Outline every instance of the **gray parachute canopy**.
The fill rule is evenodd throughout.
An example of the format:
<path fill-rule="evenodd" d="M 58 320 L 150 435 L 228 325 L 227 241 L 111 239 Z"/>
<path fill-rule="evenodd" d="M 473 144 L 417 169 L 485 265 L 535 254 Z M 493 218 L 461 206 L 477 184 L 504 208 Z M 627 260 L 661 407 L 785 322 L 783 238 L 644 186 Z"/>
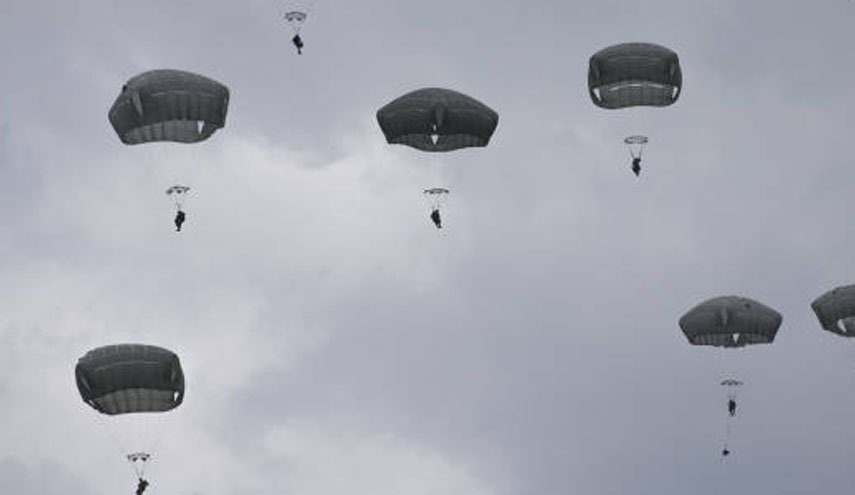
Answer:
<path fill-rule="evenodd" d="M 782 321 L 782 316 L 775 310 L 751 299 L 737 296 L 723 296 L 708 300 L 697 305 L 680 318 L 679 325 L 686 337 L 692 345 L 702 345 L 722 347 L 742 347 L 747 345 L 773 342 Z"/>
<path fill-rule="evenodd" d="M 449 151 L 469 147 L 483 147 L 487 145 L 498 124 L 498 114 L 493 110 L 476 99 L 452 90 L 437 88 L 424 88 L 405 94 L 377 110 L 377 120 L 389 144 L 403 144 L 423 151 L 434 152 Z"/>
<path fill-rule="evenodd" d="M 817 317 L 822 328 L 839 335 L 849 337 L 855 337 L 855 284 L 836 288 L 822 295 L 812 302 L 811 306 Z"/>
<path fill-rule="evenodd" d="M 182 403 L 184 395 L 184 375 L 177 355 L 166 349 L 154 346 L 135 344 L 121 344 L 101 347 L 91 350 L 78 361 L 75 371 L 77 387 L 83 400 L 97 411 L 109 415 L 148 412 L 163 412 L 176 408 Z"/>
<path fill-rule="evenodd" d="M 678 99 L 682 85 L 682 76 L 677 54 L 666 47 L 648 43 L 625 43 L 605 48 L 592 55 L 589 62 L 588 85 L 591 99 L 599 108 L 616 109 L 633 106 L 667 106 L 672 104 Z"/>
<path fill-rule="evenodd" d="M 122 142 L 126 144 L 138 144 L 157 141 L 168 141 L 182 143 L 193 143 L 205 140 L 225 125 L 229 99 L 229 89 L 221 83 L 200 75 L 184 71 L 163 69 L 145 72 L 130 79 L 124 86 L 109 111 L 109 120 Z"/>

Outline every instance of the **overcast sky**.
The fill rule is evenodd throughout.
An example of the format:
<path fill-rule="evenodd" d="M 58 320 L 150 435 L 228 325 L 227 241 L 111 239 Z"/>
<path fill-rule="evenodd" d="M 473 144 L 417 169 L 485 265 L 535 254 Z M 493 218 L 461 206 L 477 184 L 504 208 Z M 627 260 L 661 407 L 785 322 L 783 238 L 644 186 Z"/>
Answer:
<path fill-rule="evenodd" d="M 855 224 L 852 217 L 855 5 L 849 1 L 739 0 L 693 1 L 317 0 L 303 29 L 304 55 L 294 53 L 278 0 L 153 0 L 142 2 L 0 0 L 0 493 L 11 495 L 101 495 L 133 492 L 136 480 L 116 441 L 124 432 L 81 402 L 72 377 L 77 358 L 98 345 L 134 342 L 165 346 L 180 355 L 187 380 L 186 402 L 155 426 L 159 440 L 146 495 L 403 495 L 850 494 L 855 479 L 850 460 L 855 456 L 855 345 L 819 329 L 808 304 L 833 286 L 855 282 Z M 203 73 L 230 86 L 231 98 L 226 127 L 198 146 L 122 146 L 107 120 L 107 110 L 128 77 L 158 67 Z M 433 155 L 386 144 L 375 120 L 376 109 L 407 91 L 427 86 L 447 87 L 472 95 L 500 113 L 498 129 L 487 147 Z M 592 52 L 627 40 L 660 43 L 679 53 L 685 84 L 679 101 L 669 108 L 599 110 L 587 96 L 586 71 Z M 676 324 L 683 312 L 705 299 L 726 294 L 749 296 L 780 311 L 785 318 L 774 345 L 725 352 L 689 346 Z M 745 379 L 728 462 L 718 455 L 725 437 L 725 375 Z M 184 233 L 172 229 L 173 206 L 162 191 L 177 181 L 193 187 Z M 421 189 L 439 186 L 451 189 L 441 233 L 431 226 Z M 633 177 L 623 139 L 632 133 L 650 136 L 640 179 Z"/>

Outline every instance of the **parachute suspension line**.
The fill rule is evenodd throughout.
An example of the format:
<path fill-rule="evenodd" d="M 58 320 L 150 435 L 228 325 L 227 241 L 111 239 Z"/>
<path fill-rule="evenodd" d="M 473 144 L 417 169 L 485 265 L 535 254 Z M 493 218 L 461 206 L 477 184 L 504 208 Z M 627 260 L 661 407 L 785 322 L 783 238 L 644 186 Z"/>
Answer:
<path fill-rule="evenodd" d="M 127 460 L 131 463 L 136 474 L 139 479 L 145 479 L 145 472 L 148 462 L 151 457 L 151 454 L 143 452 L 137 452 L 131 453 L 126 456 Z"/>
<path fill-rule="evenodd" d="M 203 159 L 207 146 L 188 146 L 184 148 L 190 149 L 187 155 L 189 163 L 183 173 L 181 179 L 183 185 L 188 186 L 188 189 L 196 187 L 196 181 L 199 170 L 202 166 L 199 162 Z M 183 200 L 181 206 L 183 209 Z"/>
<path fill-rule="evenodd" d="M 441 201 L 439 197 L 434 195 L 431 199 L 431 210 L 441 210 Z"/>
<path fill-rule="evenodd" d="M 640 148 L 637 154 L 636 152 L 632 145 L 628 145 L 627 148 L 629 152 L 631 158 L 633 159 L 641 157 L 641 151 Z"/>
<path fill-rule="evenodd" d="M 431 214 L 435 211 L 440 211 L 440 213 L 445 213 L 444 209 L 445 203 L 445 196 L 449 195 L 449 190 L 444 188 L 430 188 L 423 191 Z"/>
<path fill-rule="evenodd" d="M 178 184 L 168 187 L 165 193 L 172 198 L 176 211 L 182 211 L 184 206 L 184 202 L 188 193 L 189 193 L 190 189 L 189 187 Z"/>
<path fill-rule="evenodd" d="M 725 440 L 725 446 L 729 443 L 731 439 L 731 435 L 733 431 L 735 417 L 728 416 L 726 421 L 726 425 L 725 432 L 726 433 Z"/>
<path fill-rule="evenodd" d="M 138 478 L 142 478 L 145 470 L 144 465 L 141 470 L 131 458 L 145 453 L 137 452 L 131 452 L 131 448 L 125 444 L 116 429 L 115 425 L 105 416 L 98 414 L 97 416 L 99 420 L 105 427 L 113 441 L 114 446 L 118 449 L 120 455 L 131 464 L 133 470 Z"/>
<path fill-rule="evenodd" d="M 625 144 L 626 144 L 632 159 L 642 158 L 642 156 L 644 145 L 648 142 L 648 138 L 646 136 L 636 135 L 632 135 L 634 136 L 629 136 L 624 139 Z"/>
<path fill-rule="evenodd" d="M 128 460 L 132 462 L 139 478 L 144 479 L 145 477 L 145 473 L 149 461 L 159 449 L 165 436 L 165 429 L 161 423 L 160 427 L 156 428 L 157 433 L 149 448 L 149 452 L 136 452 L 128 455 Z M 132 457 L 139 457 L 135 461 Z M 136 464 L 138 460 L 141 464 Z"/>
<path fill-rule="evenodd" d="M 145 414 L 145 418 L 135 418 L 122 424 L 115 423 L 116 418 L 98 414 L 99 421 L 104 425 L 121 457 L 129 463 L 138 478 L 144 478 L 147 467 L 162 443 L 166 434 L 165 424 L 169 418 Z M 119 434 L 119 430 L 125 431 L 126 435 Z M 125 440 L 131 441 L 130 445 Z"/>
<path fill-rule="evenodd" d="M 110 421 L 107 421 L 106 417 L 99 414 L 97 416 L 99 420 L 105 427 L 113 441 L 114 446 L 117 448 L 122 456 L 128 456 L 129 450 L 113 427 Z"/>
<path fill-rule="evenodd" d="M 725 437 L 724 444 L 724 451 L 727 451 L 729 454 L 730 447 L 732 440 L 732 436 L 735 424 L 734 425 L 735 417 L 729 417 L 729 415 L 726 419 Z"/>
<path fill-rule="evenodd" d="M 200 162 L 203 158 L 204 151 L 205 146 L 176 144 L 178 152 L 173 154 L 172 159 L 169 163 L 174 171 L 170 175 L 171 184 L 166 191 L 173 201 L 174 209 L 173 213 L 177 213 L 177 211 L 186 211 L 185 208 L 186 201 L 189 200 L 188 193 L 196 187 L 196 179 L 201 166 Z M 199 121 L 196 125 L 204 126 L 204 122 Z"/>

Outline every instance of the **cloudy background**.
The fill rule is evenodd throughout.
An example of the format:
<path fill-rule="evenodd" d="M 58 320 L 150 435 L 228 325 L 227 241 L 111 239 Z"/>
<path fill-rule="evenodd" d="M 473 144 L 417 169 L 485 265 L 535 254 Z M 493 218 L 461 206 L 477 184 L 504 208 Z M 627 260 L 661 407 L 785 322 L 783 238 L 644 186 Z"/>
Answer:
<path fill-rule="evenodd" d="M 855 346 L 819 330 L 808 303 L 833 286 L 855 282 L 855 227 L 852 220 L 855 3 L 844 1 L 484 1 L 317 1 L 304 28 L 305 55 L 295 55 L 276 0 L 106 2 L 1 0 L 0 5 L 0 493 L 12 495 L 101 495 L 132 492 L 136 482 L 118 447 L 116 428 L 82 403 L 72 380 L 75 361 L 93 346 L 125 342 L 155 343 L 178 352 L 187 376 L 187 400 L 163 420 L 148 495 L 459 495 L 852 493 L 855 446 Z M 107 111 L 125 79 L 152 68 L 182 68 L 221 80 L 233 91 L 227 125 L 201 146 L 122 146 L 107 122 Z M 449 87 L 474 96 L 498 111 L 501 121 L 489 147 L 436 155 L 386 145 L 373 116 L 377 108 L 401 94 L 423 86 Z M 660 42 L 680 53 L 685 91 L 672 108 L 607 111 L 594 107 L 586 92 L 587 59 L 600 48 L 624 41 Z M 677 327 L 678 316 L 703 299 L 724 294 L 748 295 L 783 312 L 784 322 L 774 345 L 729 352 L 689 346 Z M 720 461 L 726 414 L 720 379 L 731 374 L 745 379 L 730 460 Z M 185 232 L 174 234 L 165 186 L 184 181 L 193 186 Z M 435 185 L 452 189 L 442 232 L 432 228 L 420 190 Z M 623 136 L 641 133 L 650 136 L 641 179 L 632 177 Z"/>

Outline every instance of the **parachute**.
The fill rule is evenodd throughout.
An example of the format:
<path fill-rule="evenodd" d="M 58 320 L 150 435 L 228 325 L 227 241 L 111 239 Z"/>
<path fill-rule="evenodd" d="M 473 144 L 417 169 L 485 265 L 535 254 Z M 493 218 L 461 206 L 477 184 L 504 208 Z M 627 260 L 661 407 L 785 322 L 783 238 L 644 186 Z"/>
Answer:
<path fill-rule="evenodd" d="M 177 210 L 181 210 L 183 206 L 184 199 L 191 188 L 186 186 L 180 185 L 173 185 L 165 190 L 166 195 L 172 197 L 176 206 Z"/>
<path fill-rule="evenodd" d="M 849 285 L 835 288 L 820 296 L 810 304 L 822 328 L 828 331 L 844 337 L 855 337 L 855 285 Z"/>
<path fill-rule="evenodd" d="M 655 106 L 659 107 L 671 105 L 678 99 L 682 86 L 682 76 L 677 54 L 671 50 L 659 45 L 647 43 L 625 43 L 608 47 L 597 52 L 590 57 L 588 79 L 589 94 L 594 104 L 601 108 L 614 109 L 636 106 Z"/>
<path fill-rule="evenodd" d="M 293 34 L 299 34 L 303 25 L 310 15 L 317 0 L 277 0 L 277 6 L 281 17 L 292 30 Z"/>
<path fill-rule="evenodd" d="M 589 62 L 588 83 L 589 95 L 596 106 L 608 109 L 618 109 L 637 106 L 652 106 L 659 107 L 671 105 L 678 99 L 682 86 L 682 75 L 677 54 L 669 49 L 662 46 L 648 43 L 623 43 L 602 49 L 591 56 Z M 624 141 L 629 148 L 632 160 L 631 169 L 636 176 L 640 175 L 643 147 L 649 141 L 646 136 L 637 135 L 627 137 Z"/>
<path fill-rule="evenodd" d="M 389 144 L 403 144 L 425 152 L 445 152 L 470 147 L 486 147 L 498 123 L 498 114 L 478 100 L 453 90 L 438 88 L 424 88 L 405 94 L 377 110 L 377 120 Z"/>
<path fill-rule="evenodd" d="M 624 142 L 628 147 L 630 154 L 633 159 L 642 157 L 642 153 L 644 146 L 649 141 L 647 137 L 642 135 L 632 135 L 634 136 L 629 136 L 624 139 Z"/>
<path fill-rule="evenodd" d="M 679 325 L 689 342 L 693 345 L 735 348 L 756 344 L 772 343 L 782 322 L 782 315 L 773 309 L 749 298 L 734 296 L 723 296 L 714 298 L 701 303 L 690 310 L 680 318 Z"/>
<path fill-rule="evenodd" d="M 431 188 L 423 190 L 423 193 L 428 200 L 432 209 L 439 209 L 444 202 L 445 197 L 449 194 L 450 190 L 443 188 Z"/>
<path fill-rule="evenodd" d="M 704 301 L 691 309 L 680 318 L 679 325 L 690 344 L 698 346 L 711 346 L 725 348 L 740 348 L 748 345 L 768 343 L 772 343 L 782 322 L 782 316 L 775 310 L 749 298 L 737 296 L 721 296 Z M 728 389 L 728 412 L 722 460 L 731 454 L 729 443 L 736 416 L 736 389 L 742 385 L 743 381 L 733 378 L 726 378 L 719 383 Z"/>
<path fill-rule="evenodd" d="M 168 350 L 154 346 L 135 344 L 121 344 L 102 347 L 91 350 L 78 361 L 75 371 L 77 386 L 83 401 L 102 414 L 111 415 L 147 412 L 162 412 L 174 409 L 182 403 L 184 395 L 184 377 L 178 356 Z"/>
<path fill-rule="evenodd" d="M 204 76 L 180 70 L 162 69 L 145 72 L 131 78 L 122 88 L 121 92 L 109 110 L 108 117 L 117 135 L 124 144 L 131 145 L 160 142 L 189 143 L 198 143 L 206 140 L 225 124 L 229 100 L 229 90 L 225 85 Z M 176 185 L 167 189 L 167 195 L 173 198 L 177 210 L 181 211 L 184 198 L 190 187 Z M 162 155 L 156 161 L 164 161 Z"/>
<path fill-rule="evenodd" d="M 298 11 L 288 11 L 283 14 L 284 19 L 292 28 L 295 34 L 299 34 L 299 32 L 308 15 L 306 12 Z"/>
<path fill-rule="evenodd" d="M 161 141 L 184 143 L 194 143 L 206 140 L 225 124 L 229 98 L 229 89 L 221 83 L 200 75 L 184 71 L 163 69 L 144 72 L 127 81 L 109 111 L 109 120 L 122 143 L 130 145 Z"/>
<path fill-rule="evenodd" d="M 314 6 L 315 0 L 277 0 L 281 16 L 285 23 L 291 30 L 293 36 L 291 40 L 292 44 L 296 47 L 298 54 L 301 54 L 304 43 L 301 34 L 302 27 L 308 18 L 311 10 Z"/>
<path fill-rule="evenodd" d="M 143 413 L 163 413 L 175 409 L 183 402 L 185 387 L 184 376 L 178 356 L 169 350 L 155 346 L 136 344 L 118 344 L 93 349 L 79 359 L 75 371 L 77 388 L 83 401 L 100 414 L 111 417 L 139 416 Z M 140 445 L 123 445 L 123 455 L 132 464 L 139 479 L 144 477 L 145 468 L 152 455 L 151 451 L 139 450 Z"/>

